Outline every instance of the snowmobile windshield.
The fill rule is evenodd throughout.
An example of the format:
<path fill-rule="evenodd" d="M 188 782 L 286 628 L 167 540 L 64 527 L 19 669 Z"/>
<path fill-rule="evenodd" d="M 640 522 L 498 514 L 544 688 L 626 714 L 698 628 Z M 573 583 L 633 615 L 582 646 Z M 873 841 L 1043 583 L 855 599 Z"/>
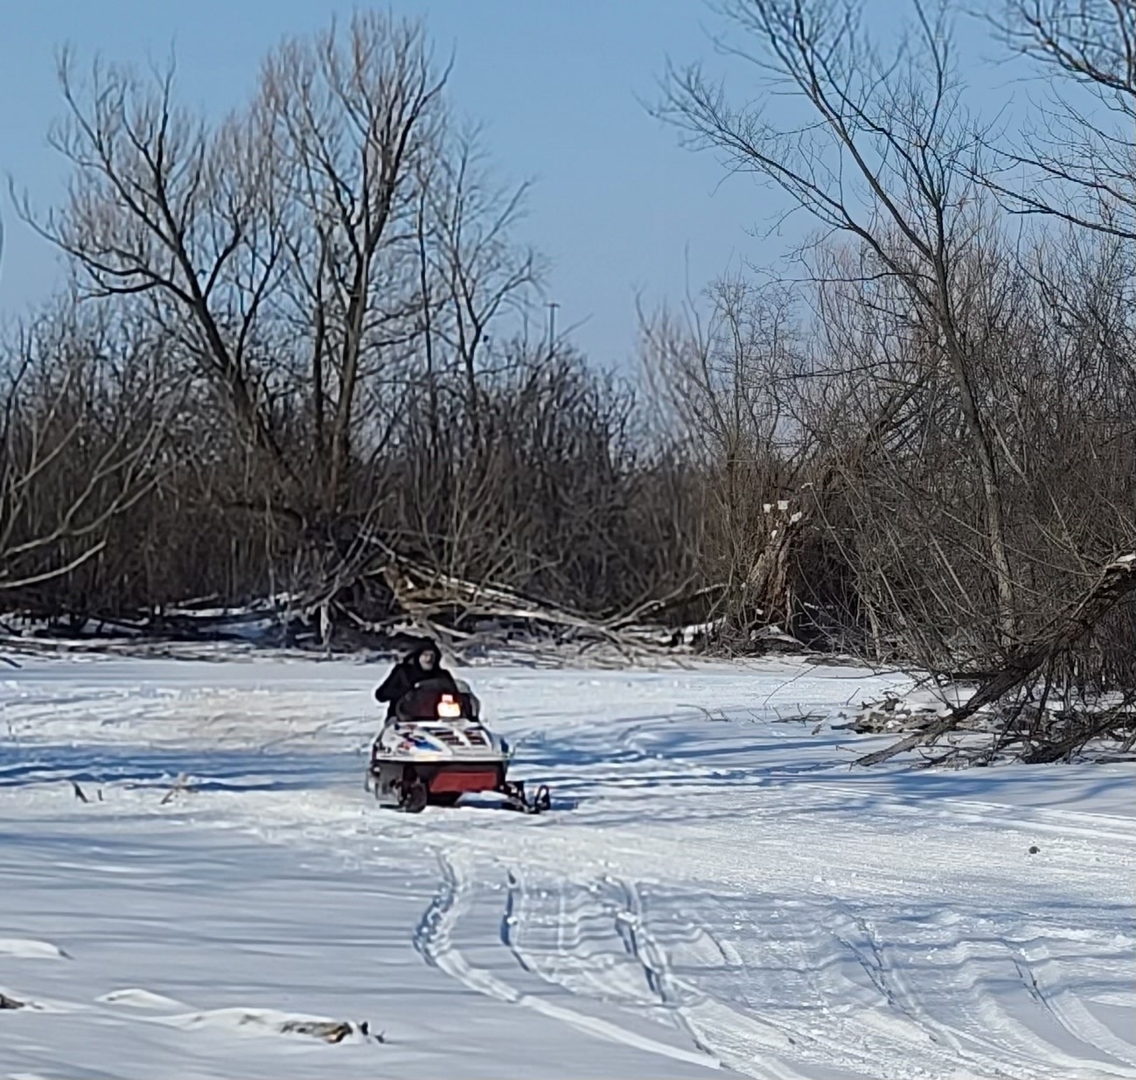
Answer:
<path fill-rule="evenodd" d="M 396 711 L 399 718 L 407 720 L 473 718 L 474 714 L 470 694 L 458 691 L 451 680 L 427 680 L 417 686 L 402 697 L 397 704 Z"/>

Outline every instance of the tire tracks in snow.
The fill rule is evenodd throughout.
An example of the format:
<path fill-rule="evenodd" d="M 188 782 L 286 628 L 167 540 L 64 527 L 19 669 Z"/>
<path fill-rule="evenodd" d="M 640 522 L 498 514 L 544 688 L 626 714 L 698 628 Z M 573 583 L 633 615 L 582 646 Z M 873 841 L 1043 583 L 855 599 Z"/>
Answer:
<path fill-rule="evenodd" d="M 792 1023 L 802 1004 L 766 1017 L 720 993 L 708 992 L 678 975 L 643 914 L 639 887 L 627 874 L 604 873 L 594 860 L 575 866 L 572 848 L 538 852 L 528 830 L 511 837 L 510 850 L 462 829 L 438 855 L 443 879 L 414 936 L 422 958 L 477 992 L 550 1015 L 591 1034 L 677 1057 L 675 1049 L 610 1023 L 521 992 L 494 973 L 473 966 L 452 943 L 453 931 L 467 912 L 473 889 L 493 886 L 486 865 L 513 876 L 501 911 L 499 936 L 521 969 L 588 1001 L 611 1001 L 648 1019 L 670 1023 L 728 1067 L 741 1073 L 790 1080 L 821 1074 L 903 1078 L 921 1076 L 1028 1080 L 1045 1075 L 1074 1077 L 1078 1080 L 1134 1080 L 1136 1071 L 1059 1047 L 1041 1026 L 1026 1026 L 980 983 L 988 967 L 1012 964 L 1004 948 L 1000 959 L 962 957 L 950 1007 L 968 1019 L 961 1027 L 953 1017 L 937 1015 L 930 1000 L 943 1000 L 942 987 L 911 980 L 902 956 L 895 956 L 868 920 L 848 922 L 850 907 L 826 894 L 814 903 L 779 905 L 780 914 L 791 913 L 764 947 L 773 946 L 783 972 L 791 969 L 784 951 L 796 952 L 798 977 L 807 981 L 820 1021 Z M 1072 1037 L 1109 1058 L 1108 1040 L 1118 1038 L 1084 1009 L 1077 1017 L 1061 1011 L 1063 998 L 1053 1016 Z M 551 961 L 541 956 L 526 928 L 540 919 L 531 900 L 531 876 L 548 879 L 554 912 L 544 918 L 547 932 L 556 934 Z M 850 964 L 863 973 L 883 1005 L 848 1003 L 849 982 L 840 984 L 830 977 Z M 639 965 L 639 980 L 588 945 L 605 919 L 609 940 L 620 939 L 623 958 Z M 955 932 L 940 942 L 909 933 L 902 936 L 904 948 L 965 951 L 973 944 Z M 754 985 L 772 994 L 768 963 L 760 960 Z M 577 872 L 602 893 L 585 900 L 588 889 L 571 876 Z M 1080 1028 L 1085 1016 L 1107 1045 Z M 819 933 L 832 940 L 806 947 Z"/>
<path fill-rule="evenodd" d="M 982 1067 L 990 1076 L 1031 1080 L 1036 1072 L 1021 1073 L 1010 1071 L 1001 1063 L 989 1060 L 977 1052 L 966 1048 L 964 1041 L 971 1041 L 968 1036 L 937 1020 L 921 1005 L 917 996 L 898 967 L 888 962 L 876 930 L 869 921 L 845 909 L 833 924 L 838 941 L 856 961 L 891 1013 L 896 1014 L 901 1028 L 911 1032 L 911 1042 L 924 1042 L 932 1044 L 932 1053 L 945 1065 L 954 1061 Z"/>
<path fill-rule="evenodd" d="M 511 866 L 501 938 L 522 968 L 573 994 L 587 994 L 671 1023 L 728 1067 L 742 1074 L 786 1080 L 815 1076 L 910 1077 L 927 1071 L 911 1062 L 912 1039 L 897 1039 L 892 1029 L 884 1040 L 865 1014 L 834 1011 L 812 971 L 812 960 L 798 940 L 797 926 L 782 943 L 797 960 L 797 968 L 815 1002 L 794 1002 L 772 1019 L 753 1008 L 725 1000 L 678 973 L 665 947 L 650 926 L 639 886 L 626 879 L 607 875 L 584 884 L 562 878 L 548 889 L 530 887 L 525 872 Z M 708 971 L 749 970 L 733 943 L 720 940 L 708 926 L 687 922 L 669 928 L 681 938 L 708 938 L 721 963 Z M 958 1058 L 936 1054 L 936 1076 L 957 1073 Z M 618 971 L 619 960 L 631 960 L 641 975 L 637 981 Z M 812 1015 L 814 1005 L 823 1018 L 809 1025 L 803 1018 Z M 552 903 L 542 905 L 541 898 L 552 895 Z"/>
<path fill-rule="evenodd" d="M 1090 1013 L 1083 1003 L 1064 986 L 1052 973 L 1057 963 L 1045 942 L 1041 940 L 1022 945 L 1005 942 L 1020 976 L 1034 1000 L 1064 1028 L 1072 1037 L 1123 1066 L 1112 1075 L 1136 1078 L 1136 1046 L 1120 1038 Z M 1103 1069 L 1107 1067 L 1103 1062 L 1099 1067 Z"/>
<path fill-rule="evenodd" d="M 666 953 L 649 930 L 644 915 L 640 891 L 633 882 L 619 881 L 627 899 L 627 907 L 617 918 L 617 924 L 626 929 L 625 941 L 628 951 L 643 967 L 662 1002 L 673 1009 L 694 1042 L 716 1055 L 732 1068 L 747 1075 L 789 1080 L 806 1076 L 785 1060 L 799 1045 L 801 1035 L 738 1010 L 700 991 L 693 985 L 677 977 Z"/>
<path fill-rule="evenodd" d="M 676 974 L 666 952 L 648 928 L 637 885 L 620 877 L 606 876 L 583 886 L 563 879 L 555 889 L 557 912 L 552 949 L 544 948 L 533 928 L 539 921 L 523 871 L 515 867 L 508 870 L 509 885 L 501 938 L 522 968 L 574 994 L 590 992 L 593 996 L 671 1023 L 704 1052 L 736 1072 L 778 1080 L 804 1080 L 809 1074 L 800 1072 L 786 1058 L 793 1054 L 795 1038 L 783 1029 L 737 1011 L 708 996 Z M 606 930 L 608 941 L 619 944 L 608 951 L 584 949 L 602 939 L 600 932 L 584 930 L 585 924 Z M 636 980 L 616 970 L 629 960 L 640 977 Z M 567 886 L 575 886 L 573 892 L 582 898 L 569 905 Z"/>
<path fill-rule="evenodd" d="M 779 913 L 793 912 L 793 917 L 779 924 L 778 952 L 789 951 L 813 1001 L 796 1000 L 784 1015 L 820 1015 L 810 1026 L 766 1018 L 719 997 L 679 974 L 644 913 L 640 887 L 627 879 L 606 875 L 585 885 L 544 872 L 539 890 L 530 885 L 526 871 L 511 866 L 500 937 L 522 968 L 571 993 L 601 998 L 657 1018 L 661 1015 L 730 1068 L 747 1075 L 794 1078 L 838 1071 L 866 1077 L 957 1076 L 1026 1080 L 1046 1074 L 1090 1080 L 1136 1076 L 1126 1067 L 1074 1056 L 1016 1018 L 982 984 L 990 969 L 1005 967 L 1009 959 L 1004 949 L 994 956 L 976 954 L 969 940 L 953 938 L 945 945 L 924 941 L 910 941 L 911 948 L 961 953 L 949 1000 L 969 1022 L 963 1025 L 934 1013 L 928 1002 L 942 997 L 942 968 L 929 968 L 930 988 L 910 976 L 909 965 L 891 952 L 870 919 L 841 905 L 834 920 L 806 905 L 779 906 Z M 1110 1033 L 1073 998 L 1080 1022 L 1067 1024 L 1070 1034 L 1108 1056 Z M 840 971 L 851 962 L 883 1004 L 873 1004 L 862 988 L 859 1002 L 853 984 Z M 643 974 L 638 983 L 619 971 L 612 943 L 617 941 Z M 745 967 L 745 962 L 730 942 L 722 944 L 708 927 L 696 927 L 712 938 L 724 963 Z M 1085 1018 L 1104 1035 L 1104 1046 L 1086 1040 Z"/>
<path fill-rule="evenodd" d="M 832 925 L 839 941 L 847 949 L 890 1009 L 937 1047 L 948 1050 L 941 1054 L 944 1065 L 965 1065 L 982 1069 L 985 1075 L 1026 1080 L 1053 1073 L 1055 1067 L 1080 1080 L 1104 1080 L 1111 1077 L 1136 1078 L 1136 1072 L 1122 1060 L 1120 1065 L 1072 1056 L 1036 1030 L 1023 1024 L 992 994 L 978 989 L 982 980 L 967 969 L 973 965 L 970 955 L 963 956 L 953 980 L 960 992 L 950 996 L 953 1001 L 968 1003 L 973 999 L 974 1028 L 967 1029 L 933 1015 L 923 1004 L 923 997 L 908 976 L 906 963 L 893 957 L 872 921 L 839 903 Z M 1031 974 L 1027 985 L 1028 963 L 1004 941 L 1005 959 L 1013 963 L 1032 998 L 1044 1005 L 1043 996 Z M 1092 1040 L 1070 1023 L 1062 1023 L 1067 1033 L 1108 1057 L 1116 1056 Z M 1097 1021 L 1073 998 L 1096 1032 L 1118 1042 L 1115 1036 Z M 933 942 L 911 943 L 913 948 L 943 952 L 943 947 Z M 960 938 L 946 948 L 967 953 L 969 944 Z M 942 995 L 942 973 L 938 968 L 930 975 Z M 985 1033 L 994 1031 L 1001 1037 L 996 1041 Z"/>
<path fill-rule="evenodd" d="M 442 879 L 438 892 L 422 917 L 414 933 L 414 946 L 427 964 L 440 970 L 472 990 L 498 1000 L 532 1010 L 565 1023 L 587 1034 L 621 1043 L 640 1050 L 711 1068 L 720 1068 L 720 1062 L 701 1053 L 695 1053 L 651 1039 L 606 1020 L 585 1014 L 519 991 L 490 972 L 471 965 L 453 941 L 453 932 L 469 903 L 469 883 L 459 862 L 440 852 L 438 856 Z"/>

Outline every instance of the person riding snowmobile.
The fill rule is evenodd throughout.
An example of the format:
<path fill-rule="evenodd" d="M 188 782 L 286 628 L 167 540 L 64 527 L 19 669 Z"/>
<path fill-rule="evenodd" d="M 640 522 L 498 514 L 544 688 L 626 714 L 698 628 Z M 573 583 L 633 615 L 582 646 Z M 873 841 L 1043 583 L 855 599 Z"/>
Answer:
<path fill-rule="evenodd" d="M 376 701 L 388 703 L 387 720 L 391 719 L 395 714 L 397 703 L 408 693 L 425 680 L 447 682 L 455 693 L 457 686 L 451 673 L 440 664 L 440 650 L 432 643 L 427 643 L 412 651 L 395 666 L 385 680 L 375 691 Z"/>

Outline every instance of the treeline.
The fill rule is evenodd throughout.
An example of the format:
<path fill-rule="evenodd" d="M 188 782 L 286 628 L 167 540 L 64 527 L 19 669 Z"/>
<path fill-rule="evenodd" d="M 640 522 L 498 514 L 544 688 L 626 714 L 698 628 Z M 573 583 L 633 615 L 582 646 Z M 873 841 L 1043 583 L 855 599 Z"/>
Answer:
<path fill-rule="evenodd" d="M 59 68 L 68 114 L 51 138 L 72 165 L 69 200 L 31 221 L 70 258 L 72 289 L 6 339 L 0 400 L 0 607 L 42 615 L 107 616 L 196 600 L 229 605 L 286 592 L 352 634 L 393 614 L 390 557 L 607 622 L 637 614 L 703 626 L 711 648 L 760 649 L 764 627 L 779 626 L 807 644 L 944 671 L 989 670 L 1039 638 L 1086 593 L 1109 561 L 1136 545 L 1136 52 L 1129 7 L 1087 0 L 1079 14 L 1056 0 L 1010 4 L 999 32 L 1064 86 L 1013 145 L 967 116 L 952 65 L 950 27 L 916 16 L 913 33 L 885 57 L 843 16 L 806 0 L 739 0 L 729 6 L 734 32 L 793 89 L 816 123 L 778 127 L 768 114 L 737 107 L 696 69 L 671 71 L 660 113 L 689 136 L 776 185 L 819 226 L 794 282 L 738 277 L 712 285 L 698 310 L 643 315 L 642 379 L 617 379 L 542 331 L 539 258 L 512 238 L 525 192 L 496 186 L 475 134 L 458 122 L 420 26 L 365 14 L 345 28 L 280 46 L 265 62 L 251 103 L 216 123 L 181 107 L 173 81 L 99 63 L 82 79 L 67 56 Z M 1128 597 L 1065 656 L 1066 673 L 1094 687 L 1136 687 L 1136 608 Z"/>

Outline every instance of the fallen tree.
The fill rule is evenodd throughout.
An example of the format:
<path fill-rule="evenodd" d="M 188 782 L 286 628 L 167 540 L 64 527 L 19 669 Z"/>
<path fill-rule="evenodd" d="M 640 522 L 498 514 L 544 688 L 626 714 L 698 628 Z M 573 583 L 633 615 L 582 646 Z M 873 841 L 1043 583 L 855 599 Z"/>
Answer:
<path fill-rule="evenodd" d="M 224 605 L 218 597 L 205 597 L 179 605 L 161 606 L 113 616 L 62 615 L 48 621 L 20 611 L 0 617 L 0 628 L 14 645 L 26 648 L 53 647 L 65 640 L 74 648 L 91 639 L 136 651 L 149 651 L 161 643 L 226 641 L 280 645 L 329 651 L 335 648 L 400 648 L 423 636 L 443 643 L 455 656 L 499 646 L 568 649 L 581 653 L 603 646 L 629 660 L 689 642 L 689 637 L 665 622 L 675 609 L 711 601 L 724 587 L 690 585 L 603 615 L 591 615 L 488 581 L 472 581 L 447 572 L 422 559 L 404 555 L 373 532 L 359 532 L 341 555 L 329 554 L 318 572 L 318 580 L 303 590 L 282 592 L 242 605 Z"/>
<path fill-rule="evenodd" d="M 981 710 L 1002 700 L 1005 696 L 1021 687 L 1036 673 L 1091 632 L 1098 622 L 1127 595 L 1136 590 L 1136 551 L 1119 557 L 1106 565 L 1097 580 L 1081 599 L 1056 621 L 1050 632 L 1016 651 L 1005 666 L 982 684 L 966 703 L 951 710 L 947 715 L 886 747 L 858 758 L 854 764 L 865 766 L 875 765 L 922 745 L 928 744 L 955 730 Z M 1088 725 L 1082 735 L 1090 739 L 1097 726 Z M 1061 754 L 1067 753 L 1076 746 L 1076 741 L 1060 747 Z"/>

